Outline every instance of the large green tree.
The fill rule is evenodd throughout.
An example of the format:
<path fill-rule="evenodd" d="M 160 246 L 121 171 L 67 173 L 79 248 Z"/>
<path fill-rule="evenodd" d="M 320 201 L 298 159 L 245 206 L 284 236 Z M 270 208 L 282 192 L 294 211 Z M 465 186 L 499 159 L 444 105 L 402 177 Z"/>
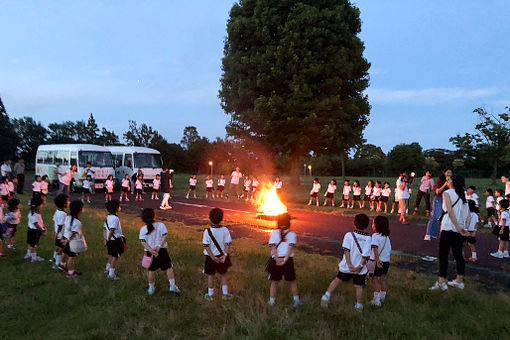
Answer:
<path fill-rule="evenodd" d="M 233 5 L 228 22 L 222 65 L 221 89 L 219 93 L 224 111 L 231 116 L 231 121 L 227 127 L 227 134 L 239 139 L 254 139 L 266 146 L 277 156 L 291 159 L 291 170 L 294 181 L 298 181 L 303 159 L 311 152 L 345 155 L 350 148 L 362 142 L 362 132 L 368 121 L 370 107 L 363 91 L 367 88 L 369 63 L 363 56 L 364 46 L 358 35 L 361 29 L 359 10 L 347 0 L 315 0 L 301 1 L 243 0 Z"/>
<path fill-rule="evenodd" d="M 36 121 L 31 117 L 25 117 L 17 119 L 13 119 L 12 122 L 17 135 L 22 137 L 19 141 L 17 151 L 18 156 L 24 159 L 28 166 L 34 165 L 37 149 L 39 145 L 46 142 L 48 131 L 41 123 Z"/>
<path fill-rule="evenodd" d="M 18 142 L 20 138 L 16 133 L 10 120 L 8 114 L 4 105 L 0 97 L 0 125 L 2 129 L 2 133 L 0 145 L 0 161 L 2 162 L 5 160 L 13 160 L 15 156 L 17 149 Z"/>
<path fill-rule="evenodd" d="M 158 141 L 162 138 L 158 131 L 144 123 L 138 126 L 136 121 L 129 120 L 129 129 L 124 134 L 124 138 L 127 145 L 136 146 L 140 146 L 149 147 L 153 141 Z"/>
<path fill-rule="evenodd" d="M 495 114 L 490 113 L 482 108 L 475 109 L 474 112 L 478 117 L 478 121 L 475 127 L 475 133 L 467 133 L 450 138 L 450 141 L 456 146 L 458 155 L 464 162 L 467 168 L 473 163 L 482 164 L 488 164 L 491 169 L 491 178 L 496 178 L 501 167 L 507 166 L 510 162 L 510 108 L 506 106 L 506 112 Z"/>
<path fill-rule="evenodd" d="M 422 170 L 425 163 L 425 156 L 423 155 L 422 148 L 419 143 L 413 142 L 415 143 L 406 144 L 402 143 L 397 145 L 388 153 L 387 158 L 387 166 L 389 170 L 395 173 L 399 171 L 413 171 Z"/>

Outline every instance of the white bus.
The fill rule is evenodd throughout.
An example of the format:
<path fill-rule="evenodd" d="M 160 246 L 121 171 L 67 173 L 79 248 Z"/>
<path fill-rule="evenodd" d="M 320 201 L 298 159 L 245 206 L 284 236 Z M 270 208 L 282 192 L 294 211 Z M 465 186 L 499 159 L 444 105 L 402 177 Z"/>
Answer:
<path fill-rule="evenodd" d="M 156 175 L 162 173 L 162 161 L 160 152 L 154 149 L 144 147 L 128 146 L 109 146 L 108 148 L 112 155 L 114 161 L 115 173 L 117 184 L 121 184 L 120 183 L 127 173 L 130 179 L 139 169 L 143 171 L 144 187 L 152 187 Z"/>
<path fill-rule="evenodd" d="M 109 175 L 115 176 L 113 166 L 112 153 L 105 147 L 88 144 L 51 144 L 49 145 L 40 145 L 37 150 L 35 166 L 36 174 L 41 176 L 48 175 L 51 182 L 53 179 L 53 170 L 56 164 L 60 164 L 60 174 L 70 169 L 70 166 L 76 164 L 78 169 L 71 184 L 71 189 L 81 188 L 88 162 L 90 162 L 95 171 L 94 180 L 95 184 L 95 188 L 100 189 L 104 187 L 104 182 Z"/>

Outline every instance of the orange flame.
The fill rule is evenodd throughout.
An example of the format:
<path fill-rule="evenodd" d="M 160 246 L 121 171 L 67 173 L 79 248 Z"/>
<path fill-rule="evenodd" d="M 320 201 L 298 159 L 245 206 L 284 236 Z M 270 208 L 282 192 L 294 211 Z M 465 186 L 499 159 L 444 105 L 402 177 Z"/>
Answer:
<path fill-rule="evenodd" d="M 257 203 L 258 209 L 258 213 L 268 216 L 276 216 L 287 212 L 287 207 L 282 203 L 278 197 L 275 185 L 269 185 L 268 183 L 267 187 L 263 188 L 258 196 Z"/>

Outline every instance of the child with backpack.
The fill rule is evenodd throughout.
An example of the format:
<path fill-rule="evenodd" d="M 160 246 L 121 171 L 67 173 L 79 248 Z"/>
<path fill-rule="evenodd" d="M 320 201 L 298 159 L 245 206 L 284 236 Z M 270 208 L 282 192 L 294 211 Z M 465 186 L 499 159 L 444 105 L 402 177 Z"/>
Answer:
<path fill-rule="evenodd" d="M 274 306 L 278 287 L 278 282 L 284 277 L 287 282 L 289 282 L 294 301 L 293 305 L 296 307 L 302 304 L 299 298 L 298 290 L 296 281 L 296 277 L 293 258 L 294 254 L 293 249 L 297 242 L 297 238 L 295 232 L 289 231 L 290 225 L 290 216 L 287 214 L 283 214 L 277 216 L 277 228 L 271 232 L 269 239 L 269 244 L 271 248 L 271 258 L 268 266 L 269 276 L 269 280 L 271 281 L 270 294 L 268 305 L 272 307 Z"/>
<path fill-rule="evenodd" d="M 365 214 L 357 214 L 354 219 L 355 231 L 346 233 L 344 237 L 342 246 L 344 250 L 344 254 L 342 259 L 338 266 L 339 270 L 337 277 L 333 279 L 328 288 L 321 299 L 321 307 L 327 308 L 330 301 L 331 295 L 341 282 L 349 282 L 352 278 L 356 291 L 356 300 L 355 309 L 359 311 L 363 310 L 363 289 L 365 282 L 367 271 L 366 263 L 371 254 L 371 238 L 369 234 L 364 231 L 369 225 L 369 217 Z"/>
<path fill-rule="evenodd" d="M 104 225 L 104 244 L 107 248 L 107 252 L 109 257 L 105 270 L 105 274 L 107 274 L 109 279 L 114 280 L 118 280 L 120 279 L 115 273 L 116 266 L 120 257 L 124 252 L 124 244 L 121 224 L 117 214 L 121 209 L 119 200 L 114 199 L 105 203 L 105 205 L 108 212 Z"/>
<path fill-rule="evenodd" d="M 151 208 L 145 208 L 142 210 L 141 219 L 146 225 L 142 226 L 139 233 L 139 238 L 144 248 L 145 254 L 141 265 L 148 269 L 148 282 L 149 286 L 148 291 L 148 295 L 153 295 L 155 291 L 155 272 L 159 269 L 166 272 L 170 286 L 169 291 L 178 294 L 182 293 L 175 283 L 175 280 L 172 262 L 167 249 L 168 245 L 167 240 L 167 230 L 164 224 L 155 220 L 155 210 Z"/>
<path fill-rule="evenodd" d="M 219 225 L 223 219 L 223 211 L 218 208 L 213 208 L 209 214 L 209 219 L 213 225 L 205 230 L 203 234 L 203 243 L 205 259 L 204 268 L 203 272 L 207 275 L 208 281 L 208 291 L 204 297 L 207 301 L 214 301 L 215 274 L 219 274 L 222 287 L 222 300 L 228 300 L 232 298 L 228 291 L 227 279 L 226 275 L 229 267 L 232 265 L 229 253 L 232 241 L 230 233 L 227 227 Z"/>

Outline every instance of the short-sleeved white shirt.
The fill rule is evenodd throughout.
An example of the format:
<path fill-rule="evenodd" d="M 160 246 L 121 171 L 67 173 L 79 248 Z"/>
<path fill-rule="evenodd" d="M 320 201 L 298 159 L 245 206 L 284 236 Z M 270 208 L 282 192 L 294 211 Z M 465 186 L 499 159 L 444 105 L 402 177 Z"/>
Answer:
<path fill-rule="evenodd" d="M 110 230 L 114 230 L 113 234 L 111 239 L 116 239 L 120 238 L 123 234 L 122 232 L 122 228 L 120 223 L 120 219 L 115 215 L 111 215 L 111 214 L 107 216 L 107 217 L 103 227 L 106 231 L 107 236 L 109 234 Z"/>
<path fill-rule="evenodd" d="M 370 235 L 364 233 L 354 232 L 348 232 L 344 237 L 342 246 L 344 250 L 349 250 L 351 262 L 354 267 L 360 266 L 363 258 L 369 258 L 371 253 L 371 239 Z M 350 272 L 346 259 L 344 255 L 341 261 L 338 266 L 340 271 L 344 273 L 349 273 L 363 275 L 367 273 L 367 269 L 366 264 L 363 268 L 359 273 L 354 273 Z M 361 254 L 358 248 L 354 239 L 354 234 L 362 250 Z"/>
<path fill-rule="evenodd" d="M 500 210 L 500 204 L 499 206 L 500 200 L 501 202 L 504 198 L 500 196 L 501 197 L 497 197 L 496 202 L 496 208 L 499 212 Z"/>
<path fill-rule="evenodd" d="M 85 171 L 86 175 L 90 175 L 92 177 L 90 178 L 94 178 L 96 170 L 95 172 L 95 170 L 92 166 L 91 168 L 87 168 Z"/>
<path fill-rule="evenodd" d="M 478 214 L 474 212 L 470 212 L 470 218 L 471 216 L 469 227 L 468 225 L 467 231 L 469 231 L 471 232 L 476 230 L 476 226 L 479 221 L 479 219 Z"/>
<path fill-rule="evenodd" d="M 222 178 L 218 179 L 218 186 L 222 186 L 224 187 L 226 182 L 225 179 L 220 179 Z"/>
<path fill-rule="evenodd" d="M 494 197 L 492 196 L 487 196 L 486 203 L 486 208 L 495 208 L 495 206 Z"/>
<path fill-rule="evenodd" d="M 252 183 L 252 187 L 254 187 L 254 188 L 258 187 L 259 183 L 257 180 L 253 180 Z"/>
<path fill-rule="evenodd" d="M 337 186 L 336 185 L 332 185 L 331 183 L 329 184 L 328 185 L 327 192 L 330 193 L 335 193 L 335 192 L 337 188 Z"/>
<path fill-rule="evenodd" d="M 401 178 L 399 178 L 396 183 L 396 185 L 399 190 L 399 197 L 402 199 L 408 199 L 410 198 L 409 189 L 406 181 L 405 183 Z M 399 187 L 403 185 L 404 185 L 404 189 L 402 191 Z"/>
<path fill-rule="evenodd" d="M 86 179 L 84 180 L 83 181 L 83 188 L 86 189 L 90 189 L 91 187 L 91 181 L 90 181 Z"/>
<path fill-rule="evenodd" d="M 471 194 L 473 195 L 468 195 L 466 192 L 466 199 L 469 200 L 473 200 L 475 203 L 476 207 L 480 206 L 479 205 L 479 196 L 475 193 Z"/>
<path fill-rule="evenodd" d="M 390 262 L 391 252 L 391 244 L 389 236 L 384 236 L 379 233 L 373 233 L 371 241 L 371 248 L 377 248 L 378 250 L 379 258 L 381 262 Z M 371 250 L 370 260 L 375 260 L 374 252 L 375 251 Z"/>
<path fill-rule="evenodd" d="M 240 171 L 233 171 L 231 175 L 231 184 L 239 184 L 239 182 L 243 175 L 242 174 Z"/>
<path fill-rule="evenodd" d="M 224 251 L 226 245 L 228 245 L 232 243 L 231 235 L 227 227 L 221 226 L 223 227 L 209 227 L 213 235 L 221 249 Z M 206 247 L 208 246 L 211 250 L 214 256 L 220 256 L 220 251 L 216 247 L 214 243 L 210 237 L 208 232 L 206 228 L 203 234 L 203 246 Z M 208 255 L 207 251 L 204 248 L 203 255 Z"/>
<path fill-rule="evenodd" d="M 365 194 L 366 196 L 370 196 L 372 192 L 373 188 L 367 185 L 365 188 Z"/>
<path fill-rule="evenodd" d="M 501 227 L 508 226 L 510 225 L 510 214 L 508 210 L 502 210 L 500 214 L 499 224 Z"/>
<path fill-rule="evenodd" d="M 344 184 L 343 191 L 343 195 L 346 196 L 350 195 L 350 193 L 352 190 L 351 186 L 347 185 L 346 187 Z"/>
<path fill-rule="evenodd" d="M 61 235 L 62 237 L 66 216 L 67 218 L 67 213 L 63 210 L 57 209 L 53 215 L 54 231 L 60 239 Z M 59 226 L 63 226 L 59 233 Z"/>
<path fill-rule="evenodd" d="M 63 184 L 68 186 L 70 184 L 71 180 L 74 175 L 74 172 L 71 170 L 67 170 L 61 177 L 60 182 L 64 183 Z"/>
<path fill-rule="evenodd" d="M 419 190 L 423 192 L 428 192 L 434 185 L 434 181 L 432 178 L 428 178 L 425 176 L 423 176 L 421 180 L 421 184 L 420 185 Z"/>
<path fill-rule="evenodd" d="M 126 178 L 122 179 L 121 186 L 125 188 L 129 188 L 130 186 L 130 180 L 128 179 L 124 179 Z"/>
<path fill-rule="evenodd" d="M 505 185 L 505 196 L 510 194 L 510 181 L 508 181 Z"/>
<path fill-rule="evenodd" d="M 382 189 L 379 187 L 380 188 L 374 187 L 372 194 L 373 197 L 377 197 L 381 196 L 382 193 Z"/>
<path fill-rule="evenodd" d="M 321 187 L 320 183 L 314 183 L 312 188 L 311 193 L 316 193 L 320 192 Z"/>
<path fill-rule="evenodd" d="M 161 181 L 158 179 L 154 179 L 153 182 L 153 189 L 157 190 L 161 187 L 160 186 Z"/>
<path fill-rule="evenodd" d="M 249 189 L 251 186 L 251 181 L 249 180 L 245 180 L 244 183 L 244 187 L 246 190 L 250 190 Z"/>
<path fill-rule="evenodd" d="M 277 249 L 277 257 L 285 257 L 287 253 L 290 246 L 295 246 L 297 243 L 297 238 L 295 233 L 291 231 L 283 232 L 284 236 L 284 240 L 279 245 Z M 281 241 L 280 230 L 276 229 L 271 232 L 270 235 L 268 244 L 271 246 L 276 246 Z M 292 257 L 294 256 L 294 251 L 292 251 L 289 256 Z"/>
<path fill-rule="evenodd" d="M 1 183 L 0 186 L 0 195 L 5 196 L 7 196 L 9 193 L 8 185 L 4 183 Z"/>
<path fill-rule="evenodd" d="M 361 187 L 353 187 L 353 195 L 356 196 L 361 196 L 361 189 L 362 191 Z"/>
<path fill-rule="evenodd" d="M 71 216 L 67 216 L 65 220 L 64 228 L 64 232 L 63 234 L 64 238 L 69 239 L 73 232 L 77 234 L 73 237 L 73 240 L 77 240 L 82 238 L 83 236 L 82 229 L 82 225 L 80 220 L 76 218 L 73 219 Z M 72 223 L 71 225 L 71 221 L 72 219 Z"/>
<path fill-rule="evenodd" d="M 13 182 L 9 182 L 8 185 L 8 191 L 10 192 L 14 192 L 14 184 Z M 46 183 L 47 185 L 47 182 L 43 182 L 41 183 Z"/>
<path fill-rule="evenodd" d="M 382 196 L 387 197 L 389 197 L 391 194 L 391 188 L 383 188 L 381 192 L 382 194 Z"/>
<path fill-rule="evenodd" d="M 13 225 L 18 225 L 20 222 L 20 215 L 21 215 L 19 211 L 11 212 L 10 211 L 4 215 L 4 222 Z"/>
<path fill-rule="evenodd" d="M 112 193 L 113 192 L 113 188 L 114 184 L 113 180 L 106 180 L 105 182 L 106 188 L 108 193 Z"/>
<path fill-rule="evenodd" d="M 0 168 L 1 169 L 1 173 L 2 177 L 8 176 L 6 175 L 9 174 L 12 172 L 10 165 L 4 164 L 2 164 Z"/>
<path fill-rule="evenodd" d="M 143 181 L 142 181 L 138 179 L 137 179 L 135 183 L 135 188 L 139 190 L 142 190 L 143 188 Z"/>
<path fill-rule="evenodd" d="M 42 182 L 34 181 L 32 184 L 32 191 L 35 192 L 41 192 L 42 186 Z"/>
<path fill-rule="evenodd" d="M 189 185 L 192 186 L 196 186 L 197 182 L 197 179 L 195 178 L 190 178 L 189 181 Z"/>
<path fill-rule="evenodd" d="M 44 223 L 41 215 L 37 213 L 32 214 L 31 211 L 28 215 L 28 228 L 30 229 L 43 229 L 44 227 Z M 36 223 L 39 227 L 39 228 L 36 225 Z"/>
<path fill-rule="evenodd" d="M 140 229 L 139 236 L 140 240 L 145 242 L 153 249 L 154 249 L 161 244 L 161 241 L 166 234 L 167 236 L 167 228 L 163 223 L 159 222 L 153 222 L 154 230 L 149 234 L 147 234 L 147 226 L 145 225 Z M 168 246 L 166 240 L 160 248 L 167 248 Z M 145 251 L 149 251 L 146 248 Z"/>
<path fill-rule="evenodd" d="M 275 181 L 274 183 L 274 187 L 275 185 L 276 189 L 281 189 L 283 185 L 283 183 L 280 179 L 280 181 Z"/>
<path fill-rule="evenodd" d="M 207 188 L 213 188 L 214 186 L 214 181 L 211 179 L 205 181 L 206 187 Z"/>

